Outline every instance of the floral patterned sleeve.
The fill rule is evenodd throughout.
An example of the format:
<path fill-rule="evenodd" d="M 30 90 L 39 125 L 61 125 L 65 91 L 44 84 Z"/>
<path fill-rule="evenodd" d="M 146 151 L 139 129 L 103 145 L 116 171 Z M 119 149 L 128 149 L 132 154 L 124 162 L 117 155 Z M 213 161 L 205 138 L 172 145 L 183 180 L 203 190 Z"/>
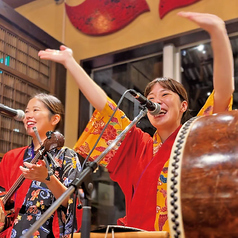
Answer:
<path fill-rule="evenodd" d="M 213 114 L 214 97 L 214 91 L 213 91 L 202 108 L 199 112 L 197 116 L 205 115 L 209 115 Z M 233 98 L 231 95 L 230 101 L 227 108 L 227 111 L 231 111 L 232 110 Z"/>
<path fill-rule="evenodd" d="M 86 157 L 94 145 L 100 134 L 105 125 L 113 113 L 117 105 L 109 97 L 107 103 L 104 108 L 101 112 L 95 110 L 89 122 L 84 131 L 78 140 L 74 147 L 75 151 L 84 157 Z M 108 146 L 125 127 L 130 124 L 130 120 L 125 116 L 124 112 L 118 109 L 112 119 L 107 128 L 104 132 L 96 147 L 90 157 L 91 161 L 92 160 L 96 159 Z M 100 163 L 101 164 L 106 166 L 114 155 L 117 149 L 113 149 L 106 155 Z"/>
<path fill-rule="evenodd" d="M 59 168 L 55 170 L 55 176 L 67 187 L 69 187 L 72 181 L 79 176 L 81 170 L 81 166 L 76 152 L 73 150 L 66 147 L 63 147 L 57 154 L 55 157 L 55 161 L 57 161 L 59 165 Z M 58 221 L 60 225 L 60 233 L 64 236 L 65 236 L 71 233 L 73 221 L 73 194 L 72 194 L 69 200 L 67 209 L 62 206 L 57 210 L 58 217 Z M 76 226 L 74 231 L 76 231 Z"/>

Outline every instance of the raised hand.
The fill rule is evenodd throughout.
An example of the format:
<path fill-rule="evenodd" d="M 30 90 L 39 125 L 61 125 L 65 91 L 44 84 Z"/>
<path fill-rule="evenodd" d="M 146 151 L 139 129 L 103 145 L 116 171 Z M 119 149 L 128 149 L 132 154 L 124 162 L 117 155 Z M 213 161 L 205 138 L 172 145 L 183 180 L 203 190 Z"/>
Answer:
<path fill-rule="evenodd" d="M 60 48 L 60 50 L 50 49 L 42 50 L 38 52 L 38 57 L 39 55 L 40 59 L 49 60 L 59 63 L 63 64 L 66 68 L 66 62 L 67 64 L 68 60 L 73 59 L 73 53 L 71 49 L 63 45 L 61 45 Z"/>
<path fill-rule="evenodd" d="M 223 20 L 217 16 L 212 14 L 205 13 L 189 12 L 184 12 L 182 11 L 177 14 L 178 15 L 188 19 L 195 23 L 200 27 L 209 32 L 210 34 L 218 29 L 225 30 L 226 32 L 225 24 Z"/>
<path fill-rule="evenodd" d="M 200 27 L 207 31 L 210 35 L 211 39 L 211 45 L 213 49 L 213 75 L 214 97 L 214 102 L 213 113 L 221 112 L 227 110 L 227 106 L 230 102 L 231 96 L 234 90 L 233 67 L 233 58 L 231 46 L 227 33 L 224 21 L 216 15 L 204 13 L 188 12 L 179 12 L 178 15 L 188 19 L 195 23 Z"/>
<path fill-rule="evenodd" d="M 61 63 L 68 71 L 73 77 L 78 86 L 78 87 L 84 95 L 93 106 L 95 108 L 100 111 L 103 110 L 104 107 L 107 101 L 107 96 L 105 92 L 95 83 L 83 69 L 76 61 L 73 57 L 73 53 L 71 49 L 63 45 L 61 47 L 60 45 L 60 50 L 48 49 L 39 51 L 38 55 L 40 59 L 49 60 L 59 63 Z"/>

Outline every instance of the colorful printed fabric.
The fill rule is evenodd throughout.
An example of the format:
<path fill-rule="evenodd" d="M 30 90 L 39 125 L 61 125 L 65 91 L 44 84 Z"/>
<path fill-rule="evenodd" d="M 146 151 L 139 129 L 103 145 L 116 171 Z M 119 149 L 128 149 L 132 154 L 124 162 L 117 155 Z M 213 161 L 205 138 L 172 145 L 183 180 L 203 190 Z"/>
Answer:
<path fill-rule="evenodd" d="M 38 220 L 39 220 L 42 214 L 51 206 L 55 199 L 51 191 L 47 188 L 46 184 L 36 181 L 25 179 L 23 183 L 13 196 L 13 199 L 15 203 L 15 219 L 10 229 L 11 231 L 11 238 L 19 237 L 26 233 L 29 228 Z M 34 156 L 34 151 L 32 145 L 28 147 L 20 148 L 12 150 L 5 154 L 0 164 L 0 186 L 3 187 L 7 192 L 14 183 L 21 173 L 19 166 L 23 164 L 23 162 L 30 162 Z M 55 212 L 33 235 L 35 237 L 68 237 L 70 234 L 72 229 L 73 213 L 73 202 L 71 197 L 68 203 L 68 208 L 61 206 Z M 81 168 L 77 155 L 74 150 L 65 147 L 60 150 L 55 149 L 50 152 L 54 160 L 58 162 L 59 167 L 55 167 L 47 157 L 47 159 L 51 168 L 54 172 L 54 174 L 67 188 L 73 180 L 79 175 Z"/>
<path fill-rule="evenodd" d="M 87 126 L 74 147 L 74 148 L 81 156 L 86 157 L 94 145 L 99 135 L 103 129 L 105 125 L 116 108 L 116 104 L 112 100 L 108 98 L 108 102 L 104 109 L 101 113 L 96 110 L 93 114 Z M 102 138 L 92 154 L 91 153 L 90 159 L 91 161 L 96 159 L 121 132 L 126 126 L 130 124 L 130 121 L 121 110 L 117 110 L 116 114 L 115 114 L 106 130 L 104 132 Z M 107 166 L 107 165 L 116 152 L 116 146 L 115 149 L 111 150 L 103 159 L 101 162 L 102 165 Z"/>
<path fill-rule="evenodd" d="M 169 231 L 167 215 L 167 183 L 168 161 L 174 140 L 180 127 L 162 144 L 157 131 L 152 138 L 147 134 L 134 126 L 127 134 L 124 140 L 115 147 L 105 156 L 101 162 L 102 165 L 107 166 L 111 178 L 119 184 L 125 196 L 126 204 L 126 217 L 118 220 L 118 224 L 128 226 L 136 227 L 141 229 L 150 230 Z M 108 102 L 102 112 L 95 111 L 85 130 L 79 139 L 74 148 L 78 153 L 85 157 L 90 152 L 103 128 L 116 108 L 116 104 L 109 98 Z M 121 110 L 117 110 L 108 127 L 90 157 L 91 160 L 95 160 L 116 137 L 130 122 L 130 121 Z M 214 93 L 212 93 L 198 115 L 208 115 L 213 113 L 213 99 Z M 231 110 L 232 98 L 228 109 Z"/>

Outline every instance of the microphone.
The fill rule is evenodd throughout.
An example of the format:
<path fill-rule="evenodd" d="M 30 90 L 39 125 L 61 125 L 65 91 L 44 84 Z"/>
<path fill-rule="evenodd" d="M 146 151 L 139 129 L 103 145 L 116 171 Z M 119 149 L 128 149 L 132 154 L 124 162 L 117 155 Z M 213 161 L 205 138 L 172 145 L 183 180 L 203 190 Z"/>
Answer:
<path fill-rule="evenodd" d="M 2 104 L 0 104 L 0 112 L 3 112 L 3 114 L 7 115 L 14 118 L 15 120 L 19 121 L 23 121 L 24 117 L 25 117 L 25 113 L 21 110 L 17 109 L 18 110 L 14 109 L 13 109 Z"/>
<path fill-rule="evenodd" d="M 159 113 L 161 109 L 160 105 L 157 103 L 155 103 L 147 99 L 146 97 L 132 89 L 129 90 L 129 91 L 132 96 L 139 101 L 141 105 L 147 107 L 148 110 L 150 114 L 154 116 L 159 114 Z"/>

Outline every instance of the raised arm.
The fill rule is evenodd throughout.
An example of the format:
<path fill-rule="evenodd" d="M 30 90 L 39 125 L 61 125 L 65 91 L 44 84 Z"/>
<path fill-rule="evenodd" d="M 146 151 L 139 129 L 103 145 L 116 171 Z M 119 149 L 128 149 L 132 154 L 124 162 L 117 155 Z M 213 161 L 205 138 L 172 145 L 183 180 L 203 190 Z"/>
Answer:
<path fill-rule="evenodd" d="M 61 45 L 60 50 L 56 50 L 48 49 L 39 51 L 38 55 L 41 59 L 55 61 L 55 62 L 63 64 L 67 70 L 68 70 L 75 80 L 80 90 L 85 96 L 90 103 L 99 111 L 103 109 L 105 105 L 107 100 L 107 96 L 105 92 L 93 81 L 76 61 L 73 57 L 73 55 L 72 50 L 66 47 L 67 46 L 62 46 Z"/>
<path fill-rule="evenodd" d="M 186 18 L 192 21 L 208 32 L 210 35 L 214 58 L 213 67 L 214 68 L 213 73 L 214 97 L 214 108 L 213 113 L 221 112 L 226 110 L 230 99 L 232 94 L 234 90 L 233 65 L 233 58 L 232 51 L 229 39 L 227 33 L 224 21 L 215 15 L 203 13 L 185 12 L 179 12 L 178 15 Z"/>

